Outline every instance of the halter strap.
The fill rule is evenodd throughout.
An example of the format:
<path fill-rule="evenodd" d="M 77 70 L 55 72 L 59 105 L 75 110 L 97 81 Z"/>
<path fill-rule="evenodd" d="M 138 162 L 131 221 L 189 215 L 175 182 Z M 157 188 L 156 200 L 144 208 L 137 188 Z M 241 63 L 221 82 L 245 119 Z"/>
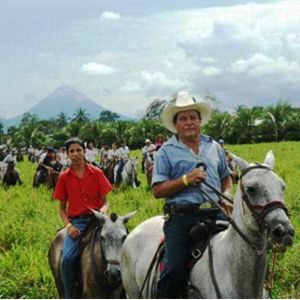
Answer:
<path fill-rule="evenodd" d="M 269 171 L 271 171 L 273 170 L 269 167 L 268 166 L 256 163 L 255 165 L 251 166 L 250 166 L 242 171 L 240 176 L 239 179 L 241 180 L 243 176 L 247 174 L 250 171 L 254 169 L 265 169 Z"/>
<path fill-rule="evenodd" d="M 275 209 L 280 208 L 284 210 L 287 215 L 288 216 L 289 216 L 289 212 L 284 203 L 278 200 L 274 200 L 263 205 L 252 204 L 249 199 L 242 184 L 241 179 L 240 182 L 240 187 L 242 195 L 242 198 L 252 213 L 253 216 L 257 222 L 261 231 L 262 232 L 263 232 L 265 223 L 264 221 L 264 217 L 270 212 Z M 264 169 L 268 171 L 274 171 L 269 167 L 264 165 L 258 164 L 257 164 L 244 169 L 240 177 L 240 179 L 245 175 L 251 170 L 256 169 Z M 262 210 L 260 212 L 256 211 L 258 210 Z"/>

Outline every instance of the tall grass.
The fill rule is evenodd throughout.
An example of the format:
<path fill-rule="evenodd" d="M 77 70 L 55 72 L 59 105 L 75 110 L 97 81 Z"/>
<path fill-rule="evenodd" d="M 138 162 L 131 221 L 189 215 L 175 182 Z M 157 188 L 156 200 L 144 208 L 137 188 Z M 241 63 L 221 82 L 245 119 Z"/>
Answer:
<path fill-rule="evenodd" d="M 58 202 L 51 200 L 51 192 L 44 187 L 32 189 L 32 179 L 36 166 L 26 161 L 18 164 L 24 184 L 20 186 L 13 187 L 5 191 L 1 186 L 0 194 L 0 298 L 57 298 L 53 277 L 48 266 L 47 255 L 48 247 L 57 229 L 61 227 L 62 223 L 58 215 Z M 272 295 L 277 298 L 298 298 L 300 291 L 299 283 L 300 275 L 300 253 L 298 237 L 300 228 L 299 184 L 300 178 L 300 143 L 292 142 L 279 143 L 233 146 L 227 148 L 249 161 L 255 161 L 262 162 L 267 151 L 273 148 L 276 158 L 276 172 L 287 182 L 286 197 L 287 205 L 291 213 L 291 219 L 296 231 L 295 245 L 280 257 L 275 269 L 275 286 Z M 119 214 L 125 214 L 137 208 L 138 212 L 128 225 L 130 230 L 147 218 L 161 213 L 163 201 L 154 199 L 147 185 L 145 176 L 139 172 L 139 179 L 143 182 L 137 190 L 123 188 L 109 195 L 110 210 Z M 134 151 L 134 155 L 140 156 L 140 151 Z"/>

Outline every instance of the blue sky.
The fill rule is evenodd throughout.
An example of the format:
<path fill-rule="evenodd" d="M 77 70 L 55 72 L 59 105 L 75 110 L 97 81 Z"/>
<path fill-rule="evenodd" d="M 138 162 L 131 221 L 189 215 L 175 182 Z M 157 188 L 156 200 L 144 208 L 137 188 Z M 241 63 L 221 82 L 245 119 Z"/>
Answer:
<path fill-rule="evenodd" d="M 126 0 L 1 0 L 0 7 L 0 117 L 8 118 L 25 112 L 58 87 L 62 85 L 68 85 L 76 88 L 102 106 L 122 114 L 143 115 L 147 106 L 156 98 L 169 99 L 171 95 L 180 90 L 187 90 L 195 96 L 210 94 L 220 101 L 219 108 L 232 111 L 237 105 L 270 105 L 281 99 L 289 101 L 292 105 L 300 106 L 300 1 L 230 1 L 170 0 L 166 1 Z"/>

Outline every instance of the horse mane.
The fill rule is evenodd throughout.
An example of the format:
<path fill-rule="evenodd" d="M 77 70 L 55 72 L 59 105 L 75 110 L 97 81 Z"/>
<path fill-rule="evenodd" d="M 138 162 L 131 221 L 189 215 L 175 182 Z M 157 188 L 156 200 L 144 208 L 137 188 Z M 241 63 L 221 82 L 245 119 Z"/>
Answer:
<path fill-rule="evenodd" d="M 111 213 L 110 216 L 111 221 L 114 222 L 117 220 L 118 216 L 116 213 Z"/>

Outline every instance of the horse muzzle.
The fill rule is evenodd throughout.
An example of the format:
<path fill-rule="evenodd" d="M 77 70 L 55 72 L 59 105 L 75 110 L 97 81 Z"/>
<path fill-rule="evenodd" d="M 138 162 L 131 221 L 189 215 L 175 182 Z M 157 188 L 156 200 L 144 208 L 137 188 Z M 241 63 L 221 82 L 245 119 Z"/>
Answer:
<path fill-rule="evenodd" d="M 280 245 L 284 247 L 290 247 L 293 245 L 294 235 L 294 230 L 292 226 L 285 226 L 282 224 L 278 224 L 271 232 L 270 236 L 272 240 L 274 245 Z"/>
<path fill-rule="evenodd" d="M 109 282 L 107 283 L 113 284 L 117 284 L 121 282 L 121 274 L 120 270 L 109 270 L 111 271 L 106 270 L 104 273 L 104 275 L 106 279 Z"/>
<path fill-rule="evenodd" d="M 114 284 L 112 285 L 119 284 L 121 281 L 121 276 L 120 267 L 119 265 L 115 265 L 112 267 L 109 263 L 106 270 L 104 273 L 105 278 L 109 284 Z"/>

